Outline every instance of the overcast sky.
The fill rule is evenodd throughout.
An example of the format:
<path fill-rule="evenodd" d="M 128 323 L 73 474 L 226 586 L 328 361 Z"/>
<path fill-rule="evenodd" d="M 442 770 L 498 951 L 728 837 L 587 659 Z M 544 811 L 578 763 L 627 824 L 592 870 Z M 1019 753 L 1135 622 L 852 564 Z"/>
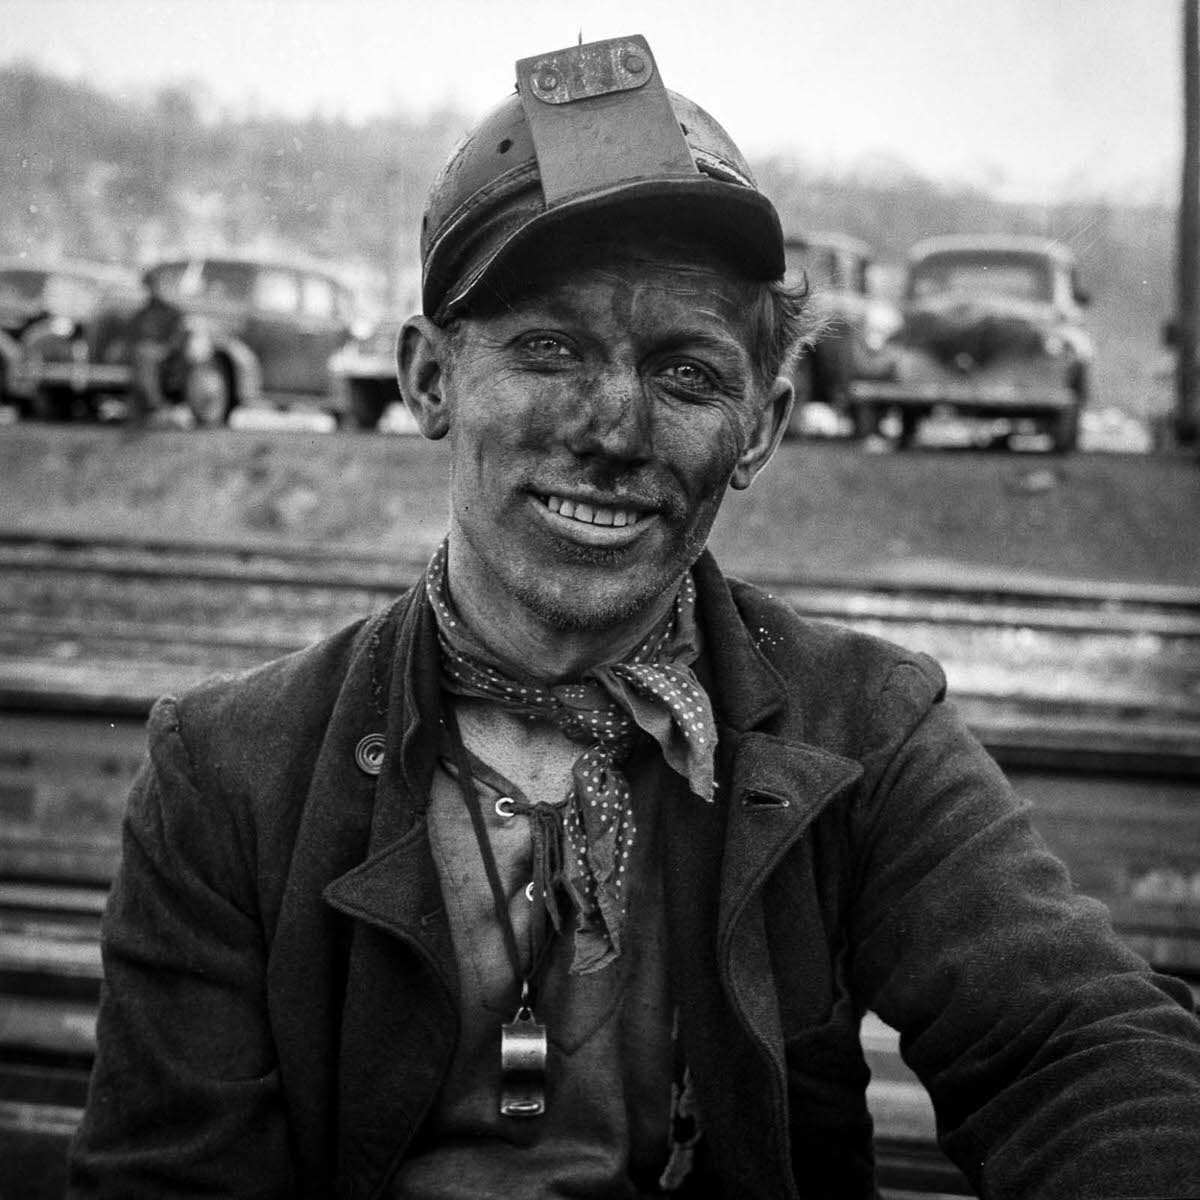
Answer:
<path fill-rule="evenodd" d="M 166 81 L 196 80 L 218 105 L 243 110 L 340 113 L 354 119 L 400 107 L 419 113 L 445 103 L 479 114 L 511 90 L 515 59 L 572 43 L 638 32 L 647 35 L 667 85 L 690 96 L 721 120 L 751 157 L 795 153 L 820 166 L 847 166 L 874 156 L 896 157 L 933 176 L 986 182 L 1023 199 L 1052 199 L 1066 192 L 1175 199 L 1181 131 L 1180 0 L 638 0 L 127 0 L 0 0 L 0 63 L 28 58 L 59 73 L 135 95 Z"/>

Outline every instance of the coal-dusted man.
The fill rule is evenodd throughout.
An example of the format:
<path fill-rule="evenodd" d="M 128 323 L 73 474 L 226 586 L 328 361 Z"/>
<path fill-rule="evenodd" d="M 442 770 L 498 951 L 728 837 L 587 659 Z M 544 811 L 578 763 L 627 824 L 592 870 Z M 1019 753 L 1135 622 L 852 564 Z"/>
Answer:
<path fill-rule="evenodd" d="M 129 799 L 120 869 L 103 922 L 105 984 L 89 1100 L 69 1163 L 72 1197 L 408 1198 L 871 1197 L 877 1194 L 859 1023 L 869 1009 L 900 1032 L 902 1053 L 933 1099 L 941 1146 L 985 1197 L 1200 1196 L 1200 1029 L 1187 987 L 1157 975 L 1115 938 L 1103 906 L 1076 894 L 999 770 L 956 715 L 935 662 L 857 633 L 802 619 L 765 593 L 725 577 L 704 546 L 727 489 L 747 488 L 774 453 L 790 413 L 789 352 L 812 328 L 802 289 L 786 286 L 779 219 L 724 130 L 697 105 L 665 89 L 646 41 L 628 36 L 520 60 L 516 91 L 470 133 L 433 184 L 422 229 L 423 313 L 404 324 L 397 348 L 401 390 L 425 437 L 449 439 L 449 530 L 418 584 L 391 607 L 295 655 L 156 704 L 148 760 Z"/>

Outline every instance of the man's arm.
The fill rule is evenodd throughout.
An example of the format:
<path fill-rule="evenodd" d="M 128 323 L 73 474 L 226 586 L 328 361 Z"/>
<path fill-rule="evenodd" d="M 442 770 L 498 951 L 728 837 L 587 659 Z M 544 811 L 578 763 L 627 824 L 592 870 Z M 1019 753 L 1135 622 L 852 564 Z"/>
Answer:
<path fill-rule="evenodd" d="M 196 786 L 172 702 L 159 703 L 151 716 L 151 756 L 134 785 L 125 816 L 122 863 L 110 895 L 102 929 L 105 976 L 98 1027 L 98 1049 L 84 1118 L 70 1151 L 69 1197 L 203 1196 L 284 1197 L 293 1193 L 285 1120 L 266 1010 L 264 937 L 257 911 L 252 841 L 244 815 Z"/>
<path fill-rule="evenodd" d="M 860 857 L 854 919 L 856 984 L 869 1005 L 902 1033 L 901 1052 L 925 1084 L 934 1103 L 943 1147 L 987 1197 L 1200 1196 L 1200 1023 L 1193 1014 L 1189 988 L 1155 973 L 1116 938 L 1103 905 L 1073 894 L 1066 869 L 1031 828 L 1028 809 L 950 708 L 938 703 L 926 711 L 910 673 L 919 668 L 903 665 L 879 699 L 886 726 L 912 731 L 871 748 L 866 757 L 868 783 L 855 816 Z"/>

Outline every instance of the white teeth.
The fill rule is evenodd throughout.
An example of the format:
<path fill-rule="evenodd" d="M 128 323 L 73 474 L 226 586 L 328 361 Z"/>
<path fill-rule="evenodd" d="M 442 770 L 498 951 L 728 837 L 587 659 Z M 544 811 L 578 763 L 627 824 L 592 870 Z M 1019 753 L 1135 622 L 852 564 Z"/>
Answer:
<path fill-rule="evenodd" d="M 584 502 L 577 502 L 563 497 L 551 495 L 547 497 L 546 504 L 549 510 L 567 518 L 590 524 L 602 526 L 625 527 L 634 525 L 639 520 L 639 514 L 634 511 L 609 508 Z"/>

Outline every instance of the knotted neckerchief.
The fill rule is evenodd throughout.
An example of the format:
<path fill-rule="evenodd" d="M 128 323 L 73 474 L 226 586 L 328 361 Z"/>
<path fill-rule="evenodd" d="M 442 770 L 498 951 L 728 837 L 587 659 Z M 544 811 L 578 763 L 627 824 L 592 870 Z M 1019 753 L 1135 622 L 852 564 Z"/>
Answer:
<path fill-rule="evenodd" d="M 628 871 L 635 831 L 629 783 L 622 769 L 632 749 L 637 728 L 655 739 L 668 765 L 688 782 L 691 791 L 703 801 L 712 802 L 716 732 L 709 698 L 690 667 L 698 655 L 694 581 L 687 575 L 669 614 L 625 660 L 587 669 L 578 683 L 547 685 L 509 675 L 469 632 L 450 604 L 446 579 L 447 544 L 443 542 L 426 571 L 426 591 L 438 624 L 444 688 L 456 694 L 493 701 L 508 712 L 545 719 L 571 740 L 587 747 L 575 762 L 562 820 L 561 881 L 578 915 L 572 973 L 586 973 L 604 968 L 619 955 L 627 901 Z M 556 928 L 561 924 L 551 886 L 545 889 L 549 914 Z"/>

